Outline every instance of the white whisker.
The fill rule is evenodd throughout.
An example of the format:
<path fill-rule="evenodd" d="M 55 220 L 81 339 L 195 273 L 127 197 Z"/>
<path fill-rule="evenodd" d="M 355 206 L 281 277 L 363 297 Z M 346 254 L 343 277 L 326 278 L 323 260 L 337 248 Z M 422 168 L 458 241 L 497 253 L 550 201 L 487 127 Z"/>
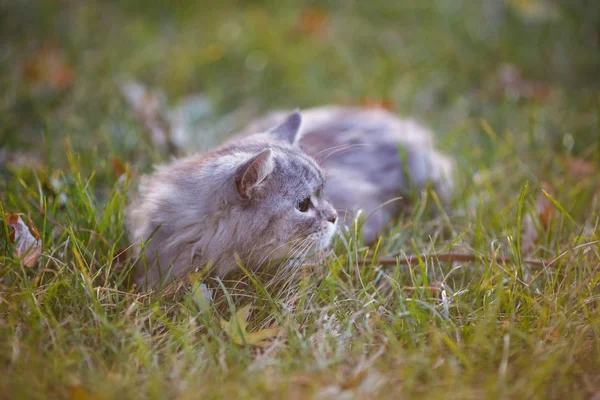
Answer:
<path fill-rule="evenodd" d="M 347 151 L 355 147 L 368 146 L 368 144 L 362 143 L 358 144 L 344 144 L 330 147 L 319 152 L 314 156 L 315 160 L 319 155 L 327 151 L 331 152 L 325 156 L 322 161 L 324 161 L 331 156 L 335 154 L 343 151 Z"/>
<path fill-rule="evenodd" d="M 266 255 L 263 259 L 259 264 L 259 266 L 262 266 L 270 257 L 273 253 L 287 245 L 292 245 L 291 249 L 292 248 L 294 247 L 295 243 L 299 241 L 299 239 L 295 239 L 297 240 L 292 240 L 284 243 L 276 247 Z"/>
<path fill-rule="evenodd" d="M 308 238 L 303 241 L 304 245 L 298 247 L 292 256 L 286 260 L 278 270 L 276 276 L 271 280 L 270 285 L 274 285 L 279 283 L 286 279 L 291 278 L 294 274 L 299 266 L 305 261 L 306 256 L 312 249 L 315 245 L 315 242 L 309 238 Z"/>

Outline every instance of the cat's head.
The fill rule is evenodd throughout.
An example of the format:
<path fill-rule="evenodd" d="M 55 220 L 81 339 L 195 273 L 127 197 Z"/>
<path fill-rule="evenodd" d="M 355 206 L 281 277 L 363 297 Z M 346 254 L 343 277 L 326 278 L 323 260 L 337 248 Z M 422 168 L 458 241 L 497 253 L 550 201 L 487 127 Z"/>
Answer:
<path fill-rule="evenodd" d="M 337 216 L 335 209 L 323 196 L 324 173 L 314 160 L 301 150 L 298 144 L 300 138 L 301 116 L 299 112 L 293 112 L 279 125 L 266 132 L 234 139 L 217 149 L 203 154 L 183 159 L 161 168 L 143 180 L 139 198 L 128 209 L 128 226 L 132 243 L 144 242 L 144 264 L 136 267 L 136 281 L 152 287 L 167 277 L 183 277 L 192 270 L 210 264 L 218 275 L 222 276 L 234 270 L 240 259 L 249 269 L 258 270 L 271 261 L 292 258 L 302 259 L 307 254 L 322 250 L 329 246 L 335 231 Z"/>
<path fill-rule="evenodd" d="M 292 257 L 301 258 L 309 253 L 322 250 L 329 246 L 335 231 L 337 216 L 335 209 L 324 197 L 325 175 L 316 162 L 299 148 L 298 143 L 301 136 L 301 114 L 297 111 L 291 114 L 279 125 L 266 132 L 249 137 L 246 142 L 247 150 L 256 147 L 256 152 L 238 167 L 234 176 L 235 189 L 238 224 L 247 229 L 251 245 L 256 245 L 255 250 L 262 249 L 257 257 L 270 260 Z M 255 263 L 257 259 L 254 254 L 251 258 Z"/>

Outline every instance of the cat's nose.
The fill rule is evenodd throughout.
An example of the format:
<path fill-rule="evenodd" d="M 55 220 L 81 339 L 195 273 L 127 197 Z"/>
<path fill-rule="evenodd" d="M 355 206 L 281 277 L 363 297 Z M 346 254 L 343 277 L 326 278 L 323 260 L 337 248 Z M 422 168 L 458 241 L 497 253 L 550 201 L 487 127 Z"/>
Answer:
<path fill-rule="evenodd" d="M 335 224 L 337 220 L 337 213 L 334 209 L 333 212 L 333 213 L 329 215 L 327 219 L 329 223 Z"/>

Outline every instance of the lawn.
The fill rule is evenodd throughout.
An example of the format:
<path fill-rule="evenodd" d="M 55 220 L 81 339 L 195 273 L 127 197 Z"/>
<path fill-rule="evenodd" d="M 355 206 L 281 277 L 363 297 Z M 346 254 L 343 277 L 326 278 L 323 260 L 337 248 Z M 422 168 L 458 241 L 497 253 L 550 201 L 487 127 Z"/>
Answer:
<path fill-rule="evenodd" d="M 223 1 L 216 2 L 20 0 L 0 2 L 0 213 L 18 213 L 40 231 L 41 255 L 32 261 L 18 258 L 9 226 L 15 215 L 4 217 L 0 237 L 0 397 L 9 399 L 210 398 L 541 398 L 597 399 L 600 394 L 600 136 L 600 2 L 593 0 L 515 0 Z M 437 135 L 439 147 L 456 158 L 459 169 L 456 196 L 447 211 L 435 214 L 436 193 L 422 193 L 412 211 L 389 227 L 377 246 L 367 247 L 352 233 L 322 264 L 305 266 L 295 280 L 274 286 L 252 276 L 238 282 L 216 282 L 218 297 L 209 305 L 196 283 L 177 292 L 137 295 L 125 285 L 128 267 L 125 210 L 140 177 L 174 153 L 156 141 L 122 95 L 123 83 L 133 79 L 145 83 L 172 108 L 194 95 L 204 96 L 192 133 L 180 154 L 215 145 L 265 111 L 277 108 L 304 108 L 331 103 L 385 108 L 428 124 Z M 267 339 L 254 344 L 227 320 L 251 303 L 248 332 L 264 332 Z M 473 260 L 451 261 L 429 254 L 466 253 Z"/>

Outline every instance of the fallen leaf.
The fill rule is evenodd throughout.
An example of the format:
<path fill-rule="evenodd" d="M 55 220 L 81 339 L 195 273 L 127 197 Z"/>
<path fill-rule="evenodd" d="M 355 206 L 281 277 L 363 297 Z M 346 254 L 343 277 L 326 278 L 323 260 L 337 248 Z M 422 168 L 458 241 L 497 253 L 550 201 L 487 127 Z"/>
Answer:
<path fill-rule="evenodd" d="M 24 170 L 38 172 L 45 172 L 46 167 L 38 154 L 22 152 L 20 151 L 9 151 L 6 147 L 0 148 L 0 168 L 7 168 L 10 170 L 15 171 Z"/>
<path fill-rule="evenodd" d="M 85 389 L 80 386 L 71 386 L 67 388 L 68 398 L 71 400 L 99 400 L 102 398 L 101 397 L 97 395 L 91 394 Z"/>
<path fill-rule="evenodd" d="M 23 72 L 24 80 L 35 89 L 42 89 L 48 87 L 54 90 L 58 90 L 63 89 L 71 84 L 74 78 L 74 74 L 73 69 L 61 50 L 51 45 L 47 45 L 31 57 L 24 62 L 23 67 Z"/>
<path fill-rule="evenodd" d="M 262 347 L 264 340 L 277 336 L 280 329 L 278 326 L 260 330 L 256 332 L 250 333 L 246 332 L 248 318 L 250 313 L 251 305 L 249 304 L 237 311 L 235 315 L 228 321 L 221 319 L 220 322 L 222 328 L 234 343 L 238 345 L 252 345 Z"/>
<path fill-rule="evenodd" d="M 209 98 L 202 94 L 194 94 L 182 98 L 175 106 L 168 110 L 167 116 L 170 127 L 170 137 L 175 146 L 182 149 L 189 147 L 195 137 L 202 131 L 205 136 L 205 129 L 201 126 L 203 122 L 212 111 L 212 104 Z"/>
<path fill-rule="evenodd" d="M 535 213 L 540 222 L 541 228 L 547 230 L 551 220 L 555 213 L 555 208 L 551 200 L 544 193 L 544 191 L 553 196 L 555 192 L 553 187 L 548 183 L 543 182 L 542 185 L 542 191 L 536 196 L 535 205 L 536 208 Z M 538 237 L 538 230 L 536 229 L 536 225 L 531 215 L 526 215 L 523 221 L 525 227 L 525 231 L 523 235 L 523 243 L 522 248 L 524 252 L 530 251 L 533 246 L 537 241 Z"/>
<path fill-rule="evenodd" d="M 377 99 L 369 97 L 366 97 L 361 100 L 361 106 L 364 108 L 379 108 L 384 109 L 388 111 L 393 111 L 394 107 L 392 103 L 389 99 L 385 98 L 381 99 Z"/>
<path fill-rule="evenodd" d="M 298 372 L 290 377 L 290 382 L 295 385 L 311 387 L 315 387 L 323 385 L 322 378 L 322 374 L 311 372 Z"/>
<path fill-rule="evenodd" d="M 559 8 L 552 2 L 544 0 L 505 0 L 509 7 L 524 19 L 539 21 L 546 21 L 555 20 L 560 17 Z"/>
<path fill-rule="evenodd" d="M 15 213 L 7 213 L 5 217 L 10 229 L 10 241 L 15 244 L 15 248 L 14 253 L 16 257 L 21 259 L 23 264 L 28 267 L 33 266 L 41 254 L 42 250 L 42 245 L 39 233 L 29 218 L 29 226 L 25 224 L 19 214 Z"/>
<path fill-rule="evenodd" d="M 368 368 L 359 371 L 336 383 L 327 385 L 321 388 L 316 394 L 315 398 L 329 398 L 333 399 L 346 398 L 378 398 L 377 393 L 380 388 L 385 384 L 385 380 L 379 372 L 373 368 Z"/>
<path fill-rule="evenodd" d="M 119 248 L 116 252 L 113 258 L 113 262 L 120 266 L 125 266 L 128 260 L 129 256 L 128 252 L 129 248 L 130 247 L 125 247 L 127 248 Z"/>
<path fill-rule="evenodd" d="M 120 90 L 123 96 L 132 108 L 137 118 L 143 122 L 146 128 L 150 132 L 152 143 L 157 146 L 164 147 L 168 141 L 168 124 L 165 120 L 164 113 L 166 109 L 166 99 L 164 94 L 159 90 L 151 90 L 139 82 L 133 81 L 127 81 L 120 84 Z"/>
<path fill-rule="evenodd" d="M 565 160 L 565 165 L 567 169 L 569 176 L 574 179 L 589 178 L 593 176 L 597 176 L 599 171 L 595 164 L 580 158 L 572 157 L 567 157 Z"/>
<path fill-rule="evenodd" d="M 544 229 L 548 229 L 550 220 L 554 216 L 555 210 L 553 204 L 549 198 L 543 192 L 537 196 L 536 201 L 536 211 L 539 217 L 541 222 Z M 544 182 L 542 185 L 542 189 L 552 196 L 555 196 L 555 191 L 553 187 L 549 184 Z"/>
<path fill-rule="evenodd" d="M 525 79 L 520 71 L 516 66 L 509 64 L 504 64 L 499 67 L 497 74 L 497 78 L 500 85 L 507 94 L 517 97 L 528 99 L 544 100 L 550 95 L 550 88 L 542 83 Z"/>
<path fill-rule="evenodd" d="M 343 390 L 349 390 L 354 388 L 360 386 L 362 382 L 366 379 L 369 374 L 368 369 L 364 369 L 350 376 L 346 379 L 339 383 L 339 387 Z"/>
<path fill-rule="evenodd" d="M 110 161 L 110 162 L 112 169 L 117 176 L 120 176 L 126 173 L 126 167 L 120 159 L 116 157 L 113 157 Z"/>
<path fill-rule="evenodd" d="M 297 28 L 301 33 L 313 35 L 317 35 L 323 33 L 327 27 L 328 23 L 328 17 L 326 13 L 322 10 L 318 8 L 314 7 L 309 7 L 304 10 L 300 15 L 296 24 Z"/>
<path fill-rule="evenodd" d="M 176 155 L 186 150 L 201 129 L 200 124 L 212 111 L 212 104 L 206 95 L 199 94 L 191 95 L 183 98 L 175 107 L 169 110 L 165 94 L 159 89 L 150 89 L 140 82 L 130 80 L 120 83 L 119 88 L 126 101 L 132 108 L 137 119 L 141 121 L 149 133 L 153 145 L 159 148 L 166 148 L 169 154 Z"/>

